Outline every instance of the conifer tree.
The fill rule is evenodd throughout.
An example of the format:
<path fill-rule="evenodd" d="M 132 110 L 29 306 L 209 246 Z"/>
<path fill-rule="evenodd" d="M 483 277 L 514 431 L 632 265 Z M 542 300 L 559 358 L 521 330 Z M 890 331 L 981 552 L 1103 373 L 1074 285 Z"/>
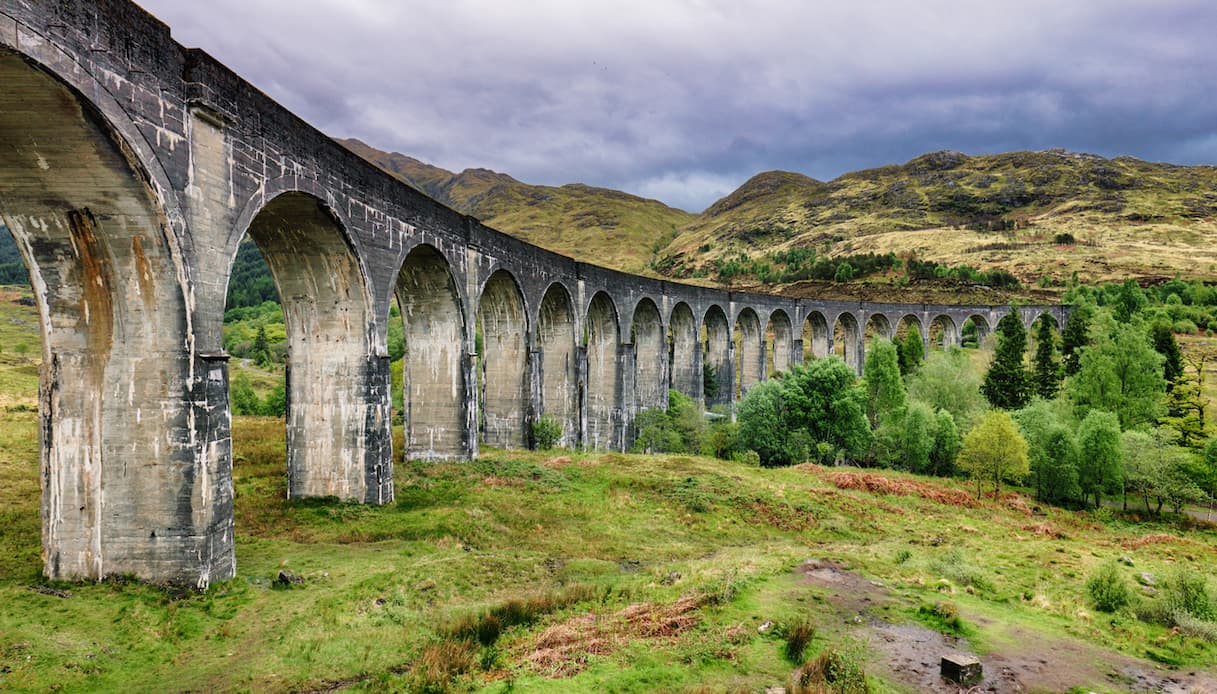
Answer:
<path fill-rule="evenodd" d="M 993 360 L 981 386 L 982 392 L 992 406 L 1003 409 L 1016 410 L 1026 405 L 1030 398 L 1031 379 L 1024 364 L 1024 355 L 1026 347 L 1026 332 L 1021 320 L 1012 307 L 1009 312 L 999 320 L 997 327 L 998 339 Z"/>
<path fill-rule="evenodd" d="M 1037 323 L 1036 340 L 1036 349 L 1034 357 L 1034 374 L 1033 374 L 1035 393 L 1046 400 L 1050 400 L 1055 397 L 1059 388 L 1061 377 L 1061 369 L 1055 358 L 1055 342 L 1051 324 L 1049 317 L 1045 314 Z"/>
<path fill-rule="evenodd" d="M 1087 305 L 1075 306 L 1070 315 L 1062 332 L 1062 343 L 1061 347 L 1063 367 L 1065 375 L 1072 376 L 1078 372 L 1080 364 L 1080 349 L 1089 344 L 1090 310 Z"/>
<path fill-rule="evenodd" d="M 898 340 L 899 368 L 901 375 L 907 375 L 915 370 L 923 360 L 924 354 L 924 345 L 919 331 L 910 328 L 903 340 Z"/>
<path fill-rule="evenodd" d="M 1171 324 L 1160 321 L 1153 324 L 1151 331 L 1151 338 L 1155 350 L 1165 358 L 1163 366 L 1164 376 L 1170 389 L 1181 379 L 1184 373 L 1184 367 L 1182 353 L 1174 337 Z"/>

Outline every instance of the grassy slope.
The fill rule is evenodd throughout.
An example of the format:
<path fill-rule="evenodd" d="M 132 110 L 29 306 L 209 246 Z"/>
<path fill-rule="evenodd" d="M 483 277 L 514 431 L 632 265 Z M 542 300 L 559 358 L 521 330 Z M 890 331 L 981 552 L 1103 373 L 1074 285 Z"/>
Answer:
<path fill-rule="evenodd" d="M 794 569 L 807 558 L 832 559 L 885 586 L 867 614 L 890 622 L 910 622 L 918 605 L 949 599 L 978 630 L 971 643 L 981 653 L 1015 649 L 1010 624 L 1044 642 L 1082 643 L 1214 669 L 1217 651 L 1160 628 L 1093 615 L 1080 598 L 1086 575 L 1100 562 L 1125 554 L 1136 558 L 1136 570 L 1166 576 L 1173 565 L 1213 566 L 1217 533 L 1160 526 L 1096 525 L 1088 515 L 1049 509 L 1044 516 L 1031 516 L 1018 498 L 963 508 L 946 502 L 961 489 L 949 481 L 930 481 L 929 496 L 889 496 L 836 488 L 820 468 L 765 470 L 702 458 L 490 452 L 477 463 L 396 465 L 396 503 L 383 508 L 286 500 L 281 420 L 237 419 L 235 468 L 238 577 L 198 596 L 133 584 L 47 586 L 40 577 L 35 356 L 12 360 L 0 352 L 0 689 L 18 691 L 302 690 L 327 686 L 380 690 L 406 687 L 413 666 L 451 620 L 505 600 L 582 587 L 580 601 L 554 609 L 529 626 L 514 628 L 481 656 L 487 665 L 460 679 L 462 688 L 501 692 L 511 677 L 526 691 L 683 691 L 703 684 L 714 690 L 754 690 L 784 682 L 793 666 L 782 658 L 780 637 L 756 632 L 760 623 L 806 616 L 819 626 L 813 649 L 853 644 L 876 676 L 891 676 L 862 645 L 867 626 L 844 622 L 837 592 L 804 582 Z M 32 308 L 0 301 L 0 339 L 31 338 Z M 562 677 L 553 679 L 542 641 L 561 644 Z M 304 576 L 304 587 L 276 590 L 272 581 L 284 568 Z M 708 595 L 694 609 L 673 613 L 682 597 Z M 884 472 L 883 478 L 907 487 L 914 477 Z M 576 636 L 589 623 L 597 624 L 597 640 Z M 658 615 L 639 622 L 624 618 L 642 609 Z M 1110 683 L 1091 681 L 1089 687 L 1110 692 Z"/>
<path fill-rule="evenodd" d="M 1210 276 L 1217 264 L 1217 168 L 1155 164 L 1129 158 L 1108 159 L 1057 151 L 974 156 L 945 152 L 926 154 L 905 164 L 850 173 L 826 184 L 779 172 L 762 173 L 707 210 L 662 253 L 689 271 L 715 257 L 807 246 L 834 255 L 871 252 L 915 253 L 921 258 L 948 264 L 1007 269 L 1026 281 L 1048 275 L 1064 281 L 1073 270 L 1094 281 L 1136 276 Z M 1052 239 L 1067 232 L 1082 243 L 1076 246 L 1058 246 Z M 787 185 L 771 186 L 775 178 L 787 178 Z"/>
<path fill-rule="evenodd" d="M 654 257 L 693 216 L 655 201 L 612 190 L 574 184 L 557 187 L 527 185 L 506 175 L 483 169 L 471 169 L 455 174 L 397 153 L 385 153 L 356 140 L 340 140 L 343 145 L 418 189 L 461 212 L 473 215 L 490 226 L 535 244 L 584 261 L 634 272 L 643 272 Z"/>

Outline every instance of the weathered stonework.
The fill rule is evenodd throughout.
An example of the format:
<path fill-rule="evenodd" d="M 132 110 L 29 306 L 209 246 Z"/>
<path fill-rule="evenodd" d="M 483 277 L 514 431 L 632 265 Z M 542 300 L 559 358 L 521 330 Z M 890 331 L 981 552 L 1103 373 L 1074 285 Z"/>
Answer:
<path fill-rule="evenodd" d="M 535 418 L 549 414 L 563 424 L 562 445 L 621 450 L 632 444 L 633 417 L 643 408 L 664 406 L 669 387 L 703 399 L 703 365 L 715 368 L 720 394 L 705 404 L 728 404 L 741 391 L 787 365 L 838 351 L 860 371 L 865 327 L 886 335 L 903 322 L 927 327 L 926 343 L 958 344 L 961 324 L 971 316 L 986 333 L 1005 308 L 825 302 L 721 291 L 643 278 L 573 261 L 495 231 L 428 198 L 334 143 L 200 50 L 177 45 L 167 27 L 127 0 L 0 0 L 0 221 L 11 230 L 30 269 L 43 329 L 41 476 L 45 573 L 60 580 L 131 573 L 149 580 L 202 585 L 234 575 L 230 416 L 222 318 L 231 266 L 242 237 L 251 236 L 267 259 L 283 303 L 289 338 L 288 488 L 291 496 L 333 496 L 376 504 L 393 500 L 387 325 L 395 298 L 405 327 L 405 452 L 408 458 L 461 459 L 477 456 L 479 444 L 526 446 Z M 1063 326 L 1062 307 L 1022 307 L 1025 323 L 1047 311 Z"/>

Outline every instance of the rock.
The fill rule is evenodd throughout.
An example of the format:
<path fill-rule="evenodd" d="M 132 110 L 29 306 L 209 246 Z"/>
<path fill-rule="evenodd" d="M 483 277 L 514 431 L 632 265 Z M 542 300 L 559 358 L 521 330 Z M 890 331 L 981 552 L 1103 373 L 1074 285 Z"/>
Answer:
<path fill-rule="evenodd" d="M 289 587 L 299 585 L 303 585 L 305 581 L 302 577 L 295 573 L 287 570 L 280 571 L 274 582 L 275 587 Z"/>
<path fill-rule="evenodd" d="M 774 623 L 771 621 L 765 621 L 757 628 L 757 632 L 763 634 L 768 632 L 773 629 Z"/>
<path fill-rule="evenodd" d="M 1119 557 L 1118 562 L 1123 564 L 1127 566 L 1133 566 L 1134 562 L 1132 558 L 1126 555 Z"/>
<path fill-rule="evenodd" d="M 678 581 L 682 578 L 682 574 L 676 571 L 668 573 L 661 582 L 664 585 L 672 585 Z"/>
<path fill-rule="evenodd" d="M 415 590 L 421 592 L 429 591 L 435 589 L 437 584 L 433 579 L 425 579 L 424 580 L 415 585 Z"/>
<path fill-rule="evenodd" d="M 983 679 L 983 669 L 980 661 L 973 656 L 962 654 L 949 654 L 941 657 L 940 666 L 940 673 L 942 678 L 963 686 L 970 686 L 979 682 Z"/>
<path fill-rule="evenodd" d="M 1156 586 L 1156 577 L 1151 572 L 1141 572 L 1137 575 L 1137 579 L 1140 584 L 1144 586 Z"/>

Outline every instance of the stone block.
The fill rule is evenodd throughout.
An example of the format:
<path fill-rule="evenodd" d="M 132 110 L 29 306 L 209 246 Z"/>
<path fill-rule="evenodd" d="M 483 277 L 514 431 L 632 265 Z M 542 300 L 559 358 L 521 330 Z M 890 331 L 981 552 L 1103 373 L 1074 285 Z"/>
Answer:
<path fill-rule="evenodd" d="M 983 679 L 983 671 L 981 662 L 975 657 L 962 654 L 948 654 L 941 657 L 940 673 L 943 679 L 965 686 L 970 686 L 979 682 Z"/>

